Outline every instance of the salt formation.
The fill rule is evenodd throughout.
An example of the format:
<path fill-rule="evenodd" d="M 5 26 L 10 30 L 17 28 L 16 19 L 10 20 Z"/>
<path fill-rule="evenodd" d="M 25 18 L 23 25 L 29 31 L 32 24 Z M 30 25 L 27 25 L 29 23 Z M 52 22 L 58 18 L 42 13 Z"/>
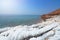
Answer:
<path fill-rule="evenodd" d="M 55 16 L 52 18 L 48 19 L 47 18 L 45 22 L 44 20 L 44 22 L 31 25 L 30 26 L 26 25 L 22 26 L 24 25 L 20 25 L 15 27 L 1 28 L 3 29 L 0 28 L 0 40 L 60 40 L 60 15 L 59 16 Z"/>

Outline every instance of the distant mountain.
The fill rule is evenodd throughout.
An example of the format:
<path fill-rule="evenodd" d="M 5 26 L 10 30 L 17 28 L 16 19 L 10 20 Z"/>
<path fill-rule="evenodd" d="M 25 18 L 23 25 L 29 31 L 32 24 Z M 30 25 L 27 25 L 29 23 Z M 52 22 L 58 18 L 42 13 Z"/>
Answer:
<path fill-rule="evenodd" d="M 60 15 L 60 9 L 58 9 L 54 11 L 47 14 L 42 15 L 41 18 L 41 19 L 45 20 L 49 18 L 51 18 L 56 15 Z"/>

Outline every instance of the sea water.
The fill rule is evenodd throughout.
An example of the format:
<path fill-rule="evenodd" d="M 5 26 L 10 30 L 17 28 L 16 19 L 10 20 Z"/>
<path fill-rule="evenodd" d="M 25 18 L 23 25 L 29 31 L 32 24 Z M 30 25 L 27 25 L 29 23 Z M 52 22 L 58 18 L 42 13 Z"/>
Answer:
<path fill-rule="evenodd" d="M 37 23 L 38 19 L 39 21 L 40 15 L 2 15 L 4 16 L 0 15 L 0 28 L 7 27 L 11 27 L 21 25 L 30 25 L 36 23 Z"/>

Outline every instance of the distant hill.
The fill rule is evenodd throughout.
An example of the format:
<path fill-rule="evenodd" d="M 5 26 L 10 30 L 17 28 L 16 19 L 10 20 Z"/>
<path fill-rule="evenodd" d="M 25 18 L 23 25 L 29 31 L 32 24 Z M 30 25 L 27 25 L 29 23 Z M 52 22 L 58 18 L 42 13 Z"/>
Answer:
<path fill-rule="evenodd" d="M 58 9 L 54 11 L 47 14 L 42 15 L 41 18 L 41 19 L 45 20 L 49 18 L 51 18 L 56 15 L 60 15 L 60 9 Z"/>

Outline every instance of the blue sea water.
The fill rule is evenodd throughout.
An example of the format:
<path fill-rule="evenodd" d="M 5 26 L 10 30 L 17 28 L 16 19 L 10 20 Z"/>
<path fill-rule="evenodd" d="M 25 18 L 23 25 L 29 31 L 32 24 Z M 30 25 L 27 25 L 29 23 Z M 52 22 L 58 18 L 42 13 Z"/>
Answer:
<path fill-rule="evenodd" d="M 0 15 L 0 28 L 3 27 L 11 27 L 19 25 L 30 25 L 35 23 L 39 20 L 40 16 L 41 15 L 13 15 L 5 16 L 7 15 L 3 16 Z"/>

